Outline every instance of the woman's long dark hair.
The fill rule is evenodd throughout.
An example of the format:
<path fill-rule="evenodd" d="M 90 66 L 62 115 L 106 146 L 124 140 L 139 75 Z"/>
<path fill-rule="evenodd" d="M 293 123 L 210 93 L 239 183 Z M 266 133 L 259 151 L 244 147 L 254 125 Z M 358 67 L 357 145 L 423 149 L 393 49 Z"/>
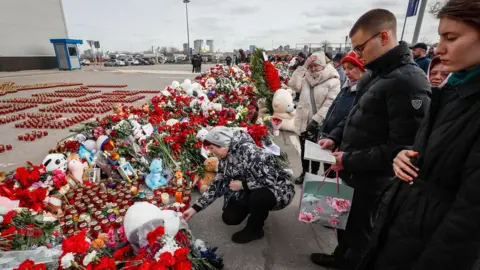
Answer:
<path fill-rule="evenodd" d="M 480 31 L 480 0 L 449 0 L 444 6 L 439 9 L 434 11 L 439 19 L 444 18 L 450 18 L 454 20 L 460 21 L 473 27 Z"/>

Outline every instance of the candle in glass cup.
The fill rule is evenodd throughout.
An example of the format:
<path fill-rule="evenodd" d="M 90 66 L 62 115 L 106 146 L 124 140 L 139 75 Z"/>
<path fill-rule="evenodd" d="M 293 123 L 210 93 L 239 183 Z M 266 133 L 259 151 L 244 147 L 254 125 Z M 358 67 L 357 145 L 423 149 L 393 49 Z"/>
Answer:
<path fill-rule="evenodd" d="M 175 201 L 179 203 L 182 203 L 183 201 L 183 195 L 181 191 L 177 191 L 175 194 Z"/>
<path fill-rule="evenodd" d="M 164 205 L 168 205 L 170 202 L 170 197 L 168 193 L 162 193 L 161 196 L 161 200 Z"/>

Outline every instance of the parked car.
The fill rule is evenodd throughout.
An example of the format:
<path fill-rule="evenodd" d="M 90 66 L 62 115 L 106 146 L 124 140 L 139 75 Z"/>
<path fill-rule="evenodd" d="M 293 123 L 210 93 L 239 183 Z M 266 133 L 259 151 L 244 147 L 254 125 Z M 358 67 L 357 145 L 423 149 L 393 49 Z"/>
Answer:
<path fill-rule="evenodd" d="M 140 63 L 137 59 L 129 58 L 131 59 L 126 59 L 125 62 L 126 65 L 129 66 L 135 65 L 139 65 Z"/>
<path fill-rule="evenodd" d="M 84 66 L 89 66 L 91 64 L 90 60 L 86 59 L 82 59 L 81 61 L 81 65 Z"/>
<path fill-rule="evenodd" d="M 150 62 L 141 58 L 137 58 L 134 60 L 138 61 L 138 65 L 150 65 Z"/>
<path fill-rule="evenodd" d="M 126 65 L 124 61 L 116 59 L 113 59 L 106 61 L 104 64 L 105 67 L 114 66 L 124 66 Z"/>

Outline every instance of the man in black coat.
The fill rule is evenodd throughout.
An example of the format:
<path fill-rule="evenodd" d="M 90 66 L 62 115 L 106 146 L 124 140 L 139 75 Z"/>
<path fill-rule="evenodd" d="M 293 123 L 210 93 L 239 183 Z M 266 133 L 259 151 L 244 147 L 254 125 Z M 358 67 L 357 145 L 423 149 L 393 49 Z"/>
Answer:
<path fill-rule="evenodd" d="M 224 59 L 226 60 L 226 64 L 227 66 L 231 66 L 232 60 L 231 56 L 228 56 Z"/>
<path fill-rule="evenodd" d="M 414 62 L 408 45 L 402 41 L 399 46 L 396 33 L 397 27 L 396 18 L 391 12 L 381 9 L 374 9 L 362 15 L 352 28 L 350 35 L 354 50 L 365 63 L 368 72 L 364 74 L 358 83 L 355 104 L 350 113 L 329 135 L 327 139 L 320 140 L 318 144 L 327 149 L 338 149 L 334 154 L 337 163 L 332 168 L 340 172 L 340 177 L 355 190 L 350 214 L 344 235 L 333 255 L 317 253 L 310 258 L 316 263 L 325 266 L 341 267 L 347 269 L 353 269 L 359 262 L 368 243 L 378 205 L 380 195 L 391 183 L 391 178 L 394 174 L 391 165 L 392 153 L 396 148 L 412 144 L 416 133 L 429 105 L 430 85 L 424 73 Z"/>

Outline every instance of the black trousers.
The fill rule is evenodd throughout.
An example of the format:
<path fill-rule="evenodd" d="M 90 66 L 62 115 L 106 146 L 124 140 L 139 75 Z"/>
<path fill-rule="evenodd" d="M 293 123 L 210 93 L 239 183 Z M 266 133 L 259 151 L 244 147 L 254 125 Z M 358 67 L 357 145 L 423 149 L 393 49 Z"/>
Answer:
<path fill-rule="evenodd" d="M 239 225 L 249 215 L 250 215 L 248 219 L 246 229 L 253 231 L 262 230 L 264 225 L 264 222 L 268 216 L 270 211 L 274 208 L 277 202 L 273 193 L 267 188 L 261 188 L 247 193 L 239 200 L 231 199 L 224 210 L 222 216 L 224 223 L 228 225 Z"/>
<path fill-rule="evenodd" d="M 338 244 L 333 254 L 337 260 L 342 261 L 342 269 L 355 269 L 360 261 L 364 251 L 367 247 L 370 240 L 370 236 L 374 223 L 375 216 L 378 210 L 379 202 L 379 197 L 371 194 L 365 194 L 361 192 L 354 192 L 351 209 L 347 225 L 345 230 L 337 230 L 337 236 Z"/>
<path fill-rule="evenodd" d="M 300 143 L 301 149 L 301 158 L 303 173 L 304 173 L 308 172 L 317 175 L 320 167 L 320 163 L 304 159 L 305 151 L 305 139 L 301 136 L 299 136 Z M 310 168 L 310 162 L 311 164 L 311 171 Z"/>

